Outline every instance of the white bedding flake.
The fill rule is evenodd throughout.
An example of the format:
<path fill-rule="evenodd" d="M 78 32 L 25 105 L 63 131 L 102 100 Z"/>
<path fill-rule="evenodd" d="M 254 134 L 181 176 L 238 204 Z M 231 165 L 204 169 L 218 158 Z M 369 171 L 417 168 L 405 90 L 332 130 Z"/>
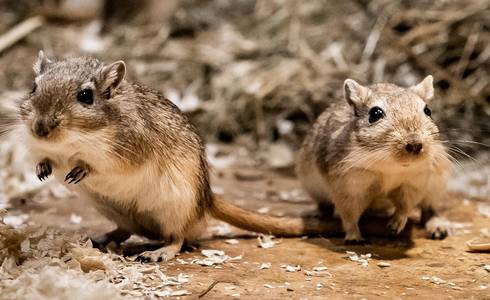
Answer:
<path fill-rule="evenodd" d="M 274 247 L 275 243 L 272 239 L 274 238 L 274 236 L 268 235 L 262 235 L 262 234 L 258 236 L 259 247 L 266 249 Z"/>
<path fill-rule="evenodd" d="M 349 259 L 352 261 L 356 262 L 363 267 L 367 268 L 369 264 L 370 259 L 371 261 L 372 254 L 370 253 L 358 255 L 358 254 L 352 251 L 346 251 L 346 255 L 347 254 Z"/>
<path fill-rule="evenodd" d="M 225 252 L 221 250 L 202 250 L 200 253 L 206 257 L 202 259 L 196 259 L 191 261 L 192 264 L 196 264 L 204 266 L 212 266 L 222 264 L 226 262 L 230 262 L 240 260 L 242 259 L 242 256 L 231 257 L 225 254 Z"/>
<path fill-rule="evenodd" d="M 282 268 L 287 272 L 297 272 L 301 270 L 301 266 L 299 265 L 282 265 L 281 268 Z"/>
<path fill-rule="evenodd" d="M 264 263 L 260 264 L 258 268 L 261 270 L 266 269 L 270 269 L 271 267 L 271 263 Z"/>

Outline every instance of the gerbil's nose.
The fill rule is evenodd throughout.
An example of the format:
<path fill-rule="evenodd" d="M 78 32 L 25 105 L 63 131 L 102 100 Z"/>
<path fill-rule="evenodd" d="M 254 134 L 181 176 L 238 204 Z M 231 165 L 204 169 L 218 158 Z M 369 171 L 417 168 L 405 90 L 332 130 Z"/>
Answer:
<path fill-rule="evenodd" d="M 405 149 L 408 153 L 417 154 L 419 154 L 423 148 L 422 143 L 418 142 L 410 142 L 406 144 Z"/>
<path fill-rule="evenodd" d="M 37 120 L 34 126 L 34 133 L 39 137 L 46 137 L 49 133 L 49 129 L 45 121 L 43 120 Z"/>

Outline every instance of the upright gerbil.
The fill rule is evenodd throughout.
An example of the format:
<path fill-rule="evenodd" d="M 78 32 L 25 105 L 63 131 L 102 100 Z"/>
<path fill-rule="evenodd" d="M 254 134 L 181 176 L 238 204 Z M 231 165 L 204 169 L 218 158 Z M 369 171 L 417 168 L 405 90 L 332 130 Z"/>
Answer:
<path fill-rule="evenodd" d="M 169 260 L 179 251 L 184 242 L 198 238 L 206 223 L 206 216 L 210 215 L 247 230 L 278 235 L 295 236 L 322 230 L 322 225 L 308 232 L 301 218 L 277 218 L 258 214 L 234 206 L 214 196 L 210 189 L 208 169 L 202 141 L 187 119 L 174 104 L 166 99 L 158 92 L 124 79 L 126 68 L 124 62 L 120 61 L 107 65 L 94 58 L 49 59 L 41 51 L 34 67 L 35 79 L 32 91 L 21 104 L 20 111 L 25 141 L 32 155 L 38 163 L 37 173 L 41 181 L 53 172 L 56 178 L 92 201 L 99 211 L 118 225 L 117 229 L 107 234 L 97 242 L 104 244 L 110 241 L 122 242 L 134 233 L 153 239 L 166 241 L 166 246 L 160 249 L 143 253 L 141 257 L 151 260 Z"/>
<path fill-rule="evenodd" d="M 447 234 L 446 229 L 438 223 L 431 205 L 445 196 L 446 182 L 451 165 L 448 154 L 439 139 L 439 131 L 431 116 L 431 111 L 427 105 L 434 93 L 432 76 L 427 76 L 422 82 L 414 86 L 407 88 L 385 83 L 363 86 L 349 78 L 344 83 L 344 101 L 331 106 L 322 113 L 307 136 L 300 152 L 297 168 L 298 175 L 304 187 L 319 204 L 319 208 L 333 204 L 334 211 L 342 220 L 346 243 L 356 244 L 364 242 L 358 223 L 360 217 L 368 209 L 388 204 L 394 208 L 394 213 L 388 225 L 388 230 L 394 234 L 400 233 L 406 225 L 409 212 L 417 206 L 421 206 L 426 227 L 433 238 L 444 238 Z"/>

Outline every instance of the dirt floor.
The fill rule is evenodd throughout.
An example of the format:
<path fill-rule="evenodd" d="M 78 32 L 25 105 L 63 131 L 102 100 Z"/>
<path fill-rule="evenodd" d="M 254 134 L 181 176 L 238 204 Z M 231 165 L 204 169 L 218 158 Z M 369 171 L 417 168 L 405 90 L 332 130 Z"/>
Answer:
<path fill-rule="evenodd" d="M 243 237 L 243 232 L 234 229 L 230 231 L 221 223 L 214 221 L 210 224 L 210 231 L 223 237 L 204 240 L 198 248 L 182 254 L 175 260 L 157 265 L 166 276 L 190 276 L 180 287 L 191 293 L 183 298 L 222 299 L 238 298 L 243 299 L 326 299 L 376 299 L 380 298 L 399 299 L 423 299 L 434 298 L 457 299 L 490 299 L 490 253 L 469 253 L 465 241 L 487 234 L 490 227 L 490 219 L 477 213 L 477 202 L 468 200 L 461 196 L 452 195 L 441 207 L 443 214 L 453 223 L 453 235 L 442 241 L 436 241 L 424 238 L 424 230 L 414 229 L 411 239 L 388 240 L 370 238 L 372 244 L 367 246 L 344 246 L 341 238 L 308 238 L 274 239 L 275 244 L 270 248 L 261 248 L 256 236 Z M 314 210 L 314 205 L 301 191 L 297 180 L 290 175 L 247 167 L 233 166 L 214 172 L 213 187 L 215 191 L 224 193 L 225 197 L 236 204 L 252 209 L 277 215 L 298 215 Z M 28 224 L 43 224 L 71 235 L 80 234 L 97 235 L 109 230 L 113 226 L 82 200 L 72 195 L 61 197 L 43 197 L 42 201 L 15 202 L 10 214 L 29 213 Z M 202 257 L 201 251 L 207 249 L 221 250 L 234 259 L 211 266 L 203 266 L 191 262 Z M 136 289 L 131 296 L 141 296 Z"/>

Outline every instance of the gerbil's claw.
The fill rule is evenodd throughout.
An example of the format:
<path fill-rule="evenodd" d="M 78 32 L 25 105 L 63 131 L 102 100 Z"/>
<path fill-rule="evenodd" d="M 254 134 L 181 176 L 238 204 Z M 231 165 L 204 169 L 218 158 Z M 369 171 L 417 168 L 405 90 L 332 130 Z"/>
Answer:
<path fill-rule="evenodd" d="M 52 169 L 50 161 L 47 159 L 45 159 L 36 166 L 36 174 L 39 180 L 42 181 L 43 181 L 49 177 L 50 174 L 51 176 L 52 170 Z"/>
<path fill-rule="evenodd" d="M 365 239 L 355 240 L 351 240 L 349 239 L 344 241 L 345 245 L 359 245 L 364 246 L 362 245 L 367 245 L 371 244 L 371 242 Z"/>
<path fill-rule="evenodd" d="M 135 260 L 139 262 L 145 263 L 147 262 L 151 262 L 151 258 L 143 254 L 141 254 L 137 256 Z"/>
<path fill-rule="evenodd" d="M 442 228 L 437 228 L 435 231 L 430 233 L 430 238 L 433 240 L 441 240 L 445 239 L 448 235 L 448 233 L 446 229 Z"/>
<path fill-rule="evenodd" d="M 163 247 L 163 248 L 151 251 L 146 251 L 137 256 L 136 260 L 142 262 L 157 262 L 168 261 L 174 258 L 176 254 L 175 252 L 169 251 L 166 250 L 166 247 Z"/>
<path fill-rule="evenodd" d="M 387 228 L 388 235 L 393 236 L 391 237 L 396 236 L 400 234 L 400 232 L 402 232 L 406 225 L 408 218 L 409 217 L 405 214 L 395 214 L 388 223 Z"/>
<path fill-rule="evenodd" d="M 444 239 L 449 235 L 450 227 L 448 226 L 449 222 L 445 219 L 440 217 L 432 217 L 426 224 L 426 229 L 428 237 L 429 237 L 434 240 L 440 240 Z"/>
<path fill-rule="evenodd" d="M 67 180 L 69 184 L 73 183 L 76 184 L 78 183 L 85 178 L 88 174 L 88 170 L 85 168 L 78 166 L 77 166 L 68 173 L 65 178 L 65 183 Z"/>

